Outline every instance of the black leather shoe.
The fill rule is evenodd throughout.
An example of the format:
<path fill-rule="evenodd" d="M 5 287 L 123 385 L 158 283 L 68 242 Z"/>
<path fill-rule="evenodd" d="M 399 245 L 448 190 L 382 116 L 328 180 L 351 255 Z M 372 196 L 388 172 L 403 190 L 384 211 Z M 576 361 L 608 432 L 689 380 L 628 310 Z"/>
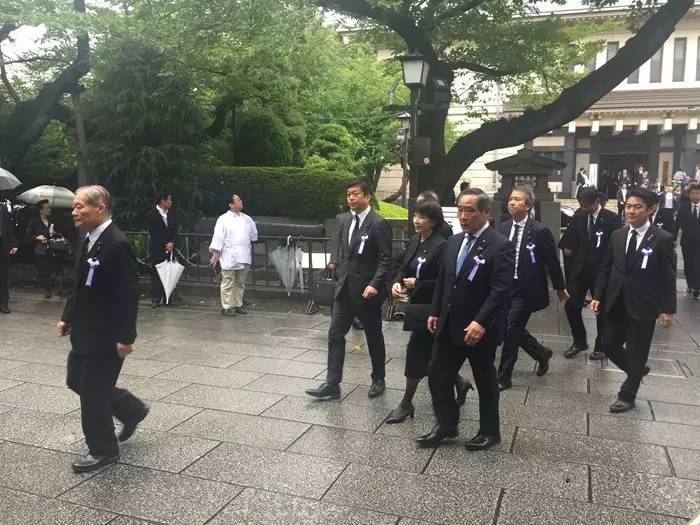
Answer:
<path fill-rule="evenodd" d="M 0 305 L 0 313 L 7 314 L 11 313 L 11 311 L 7 305 Z"/>
<path fill-rule="evenodd" d="M 458 383 L 455 385 L 456 393 L 456 401 L 459 406 L 465 405 L 467 396 L 469 390 L 473 388 L 472 384 L 466 380 L 462 383 Z"/>
<path fill-rule="evenodd" d="M 499 391 L 504 391 L 511 388 L 512 386 L 512 382 L 510 379 L 502 378 L 498 380 L 498 385 Z"/>
<path fill-rule="evenodd" d="M 234 317 L 236 314 L 236 312 L 232 309 L 223 309 L 222 307 L 221 311 L 221 315 L 224 316 Z"/>
<path fill-rule="evenodd" d="M 651 370 L 649 366 L 644 366 L 643 371 L 642 377 L 643 375 L 643 377 L 649 374 Z"/>
<path fill-rule="evenodd" d="M 340 398 L 341 392 L 340 387 L 336 385 L 331 385 L 327 383 L 322 383 L 318 388 L 312 389 L 308 389 L 304 392 L 308 395 L 323 401 L 328 400 L 336 400 Z"/>
<path fill-rule="evenodd" d="M 540 377 L 546 374 L 549 369 L 549 362 L 553 354 L 552 350 L 546 349 L 547 353 L 545 357 L 538 364 L 536 372 L 536 376 Z"/>
<path fill-rule="evenodd" d="M 619 399 L 609 407 L 610 413 L 621 413 L 626 412 L 635 408 L 635 402 L 628 402 Z"/>
<path fill-rule="evenodd" d="M 381 395 L 385 392 L 386 388 L 384 379 L 380 379 L 378 380 L 374 380 L 369 388 L 368 393 L 368 398 L 373 398 L 377 397 Z"/>
<path fill-rule="evenodd" d="M 236 306 L 235 311 L 237 314 L 241 314 L 243 315 L 247 314 L 247 310 L 243 307 L 237 307 Z"/>
<path fill-rule="evenodd" d="M 154 308 L 159 308 L 162 304 L 163 303 L 159 300 L 157 301 L 152 301 L 151 305 L 153 309 Z"/>
<path fill-rule="evenodd" d="M 415 413 L 415 409 L 412 404 L 408 407 L 400 406 L 392 410 L 387 417 L 385 421 L 388 424 L 396 424 L 404 422 L 408 417 L 414 418 Z"/>
<path fill-rule="evenodd" d="M 698 299 L 700 296 L 700 291 L 698 290 L 693 290 L 692 295 L 692 296 L 694 299 Z"/>
<path fill-rule="evenodd" d="M 103 455 L 93 456 L 89 454 L 85 457 L 77 460 L 72 463 L 72 468 L 75 473 L 81 473 L 92 472 L 106 466 L 117 462 L 119 458 L 119 454 L 112 456 L 105 456 Z"/>
<path fill-rule="evenodd" d="M 416 440 L 416 442 L 420 448 L 433 448 L 439 445 L 442 440 L 447 439 L 456 438 L 459 432 L 455 429 L 443 429 L 436 425 L 430 432 L 420 436 Z"/>
<path fill-rule="evenodd" d="M 602 360 L 606 358 L 606 355 L 602 352 L 598 350 L 595 350 L 588 356 L 589 360 L 598 361 Z"/>
<path fill-rule="evenodd" d="M 583 352 L 588 350 L 588 346 L 586 345 L 578 345 L 574 342 L 564 353 L 565 358 L 571 358 L 577 355 L 578 353 Z"/>
<path fill-rule="evenodd" d="M 118 437 L 119 442 L 124 442 L 130 438 L 134 433 L 139 423 L 143 421 L 148 414 L 150 409 L 148 405 L 144 405 L 144 411 L 141 418 L 136 421 L 132 423 L 125 424 L 123 428 Z"/>
<path fill-rule="evenodd" d="M 472 451 L 476 451 L 485 450 L 493 446 L 497 445 L 501 443 L 501 438 L 498 436 L 487 436 L 480 434 L 478 434 L 465 443 L 465 449 Z"/>

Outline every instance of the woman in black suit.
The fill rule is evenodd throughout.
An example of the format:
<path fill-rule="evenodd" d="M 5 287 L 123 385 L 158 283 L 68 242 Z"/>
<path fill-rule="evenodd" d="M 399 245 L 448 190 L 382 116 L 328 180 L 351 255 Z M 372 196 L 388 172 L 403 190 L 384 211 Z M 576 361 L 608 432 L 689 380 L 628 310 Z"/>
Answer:
<path fill-rule="evenodd" d="M 56 280 L 59 295 L 63 295 L 63 273 L 60 265 L 51 246 L 51 240 L 63 237 L 56 229 L 50 218 L 52 210 L 47 199 L 37 203 L 38 215 L 29 222 L 26 232 L 27 239 L 33 243 L 35 260 L 38 266 L 39 278 L 45 289 L 44 298 L 52 298 L 52 281 Z"/>
<path fill-rule="evenodd" d="M 415 204 L 413 222 L 416 234 L 408 244 L 392 288 L 392 295 L 396 300 L 408 296 L 409 302 L 404 311 L 404 329 L 412 333 L 406 349 L 406 364 L 405 368 L 406 386 L 404 396 L 398 407 L 392 410 L 386 419 L 386 423 L 400 423 L 413 416 L 415 411 L 412 401 L 420 380 L 427 375 L 433 344 L 433 337 L 427 330 L 427 319 L 435 285 L 447 240 L 438 232 L 444 220 L 440 204 L 429 199 Z M 458 403 L 463 404 L 472 384 L 458 375 L 455 382 Z"/>

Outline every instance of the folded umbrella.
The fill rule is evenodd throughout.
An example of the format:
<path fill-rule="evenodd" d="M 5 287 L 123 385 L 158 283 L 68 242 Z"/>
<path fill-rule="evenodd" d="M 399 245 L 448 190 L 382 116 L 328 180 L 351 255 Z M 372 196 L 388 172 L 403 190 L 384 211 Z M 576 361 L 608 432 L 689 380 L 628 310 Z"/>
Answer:
<path fill-rule="evenodd" d="M 13 174 L 6 170 L 0 167 L 0 190 L 8 190 L 13 189 L 20 185 L 21 183 Z"/>
<path fill-rule="evenodd" d="M 184 266 L 182 265 L 176 260 L 171 252 L 168 259 L 156 265 L 155 267 L 160 278 L 164 289 L 165 294 L 166 304 L 169 302 L 169 299 L 177 284 L 184 270 Z"/>

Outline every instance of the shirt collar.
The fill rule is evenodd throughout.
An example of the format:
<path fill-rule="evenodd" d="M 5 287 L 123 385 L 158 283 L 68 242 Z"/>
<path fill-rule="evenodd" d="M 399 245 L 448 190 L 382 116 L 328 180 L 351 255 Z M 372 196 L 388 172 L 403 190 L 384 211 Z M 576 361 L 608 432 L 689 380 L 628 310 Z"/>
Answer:
<path fill-rule="evenodd" d="M 597 221 L 597 219 L 602 208 L 602 206 L 599 206 L 593 213 L 592 211 L 592 215 L 594 219 L 594 221 Z"/>
<path fill-rule="evenodd" d="M 162 215 L 166 215 L 168 214 L 168 210 L 166 210 L 162 209 L 159 205 L 156 205 L 156 208 L 158 212 Z"/>
<path fill-rule="evenodd" d="M 233 212 L 232 210 L 228 210 L 228 212 L 231 216 L 235 217 L 239 217 L 241 216 L 241 212 Z"/>
<path fill-rule="evenodd" d="M 368 215 L 371 210 L 371 208 L 369 205 L 366 209 L 359 213 L 359 214 L 352 211 L 351 212 L 352 216 L 358 216 L 360 220 L 360 224 L 362 224 Z"/>
<path fill-rule="evenodd" d="M 89 242 L 91 246 L 94 244 L 101 235 L 109 226 L 112 222 L 111 217 L 88 233 Z"/>
<path fill-rule="evenodd" d="M 526 225 L 527 220 L 529 219 L 529 215 L 520 221 L 516 222 L 514 220 L 513 224 L 516 225 L 516 224 L 522 228 Z"/>
<path fill-rule="evenodd" d="M 472 234 L 465 233 L 465 239 L 467 239 L 470 234 L 475 240 L 476 240 L 480 237 L 483 232 L 489 227 L 489 225 L 488 220 L 478 231 Z"/>
<path fill-rule="evenodd" d="M 645 221 L 642 225 L 636 228 L 634 228 L 630 227 L 630 231 L 628 233 L 630 236 L 632 231 L 636 231 L 639 238 L 643 237 L 646 233 L 650 226 L 650 225 L 649 221 Z"/>

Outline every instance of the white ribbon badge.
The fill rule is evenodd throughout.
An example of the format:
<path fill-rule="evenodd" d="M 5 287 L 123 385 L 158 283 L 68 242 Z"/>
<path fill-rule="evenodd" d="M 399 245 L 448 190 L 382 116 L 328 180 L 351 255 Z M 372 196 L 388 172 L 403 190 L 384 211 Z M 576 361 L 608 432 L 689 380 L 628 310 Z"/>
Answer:
<path fill-rule="evenodd" d="M 422 266 L 427 260 L 428 259 L 423 257 L 419 257 L 417 258 L 418 264 L 416 270 L 416 279 L 420 279 L 420 273 Z"/>
<path fill-rule="evenodd" d="M 641 266 L 641 269 L 645 269 L 647 268 L 648 260 L 649 256 L 654 252 L 651 248 L 645 248 L 640 251 L 644 255 Z"/>
<path fill-rule="evenodd" d="M 597 232 L 596 233 L 597 239 L 596 244 L 596 248 L 600 248 L 601 244 L 602 237 L 604 234 L 604 232 L 603 231 L 599 231 Z"/>
<path fill-rule="evenodd" d="M 530 243 L 526 245 L 526 249 L 529 251 L 530 257 L 532 264 L 536 264 L 536 260 L 534 250 L 536 246 L 534 243 Z"/>
<path fill-rule="evenodd" d="M 98 259 L 93 258 L 86 260 L 90 267 L 84 286 L 91 287 L 95 270 L 100 264 Z"/>
<path fill-rule="evenodd" d="M 480 265 L 484 264 L 487 262 L 486 261 L 482 256 L 478 255 L 474 257 L 475 264 L 472 268 L 468 278 L 469 281 L 473 281 L 474 278 Z"/>
<path fill-rule="evenodd" d="M 361 243 L 358 249 L 358 254 L 362 254 L 365 246 L 365 242 L 368 240 L 369 236 L 370 235 L 365 234 L 360 237 Z"/>

